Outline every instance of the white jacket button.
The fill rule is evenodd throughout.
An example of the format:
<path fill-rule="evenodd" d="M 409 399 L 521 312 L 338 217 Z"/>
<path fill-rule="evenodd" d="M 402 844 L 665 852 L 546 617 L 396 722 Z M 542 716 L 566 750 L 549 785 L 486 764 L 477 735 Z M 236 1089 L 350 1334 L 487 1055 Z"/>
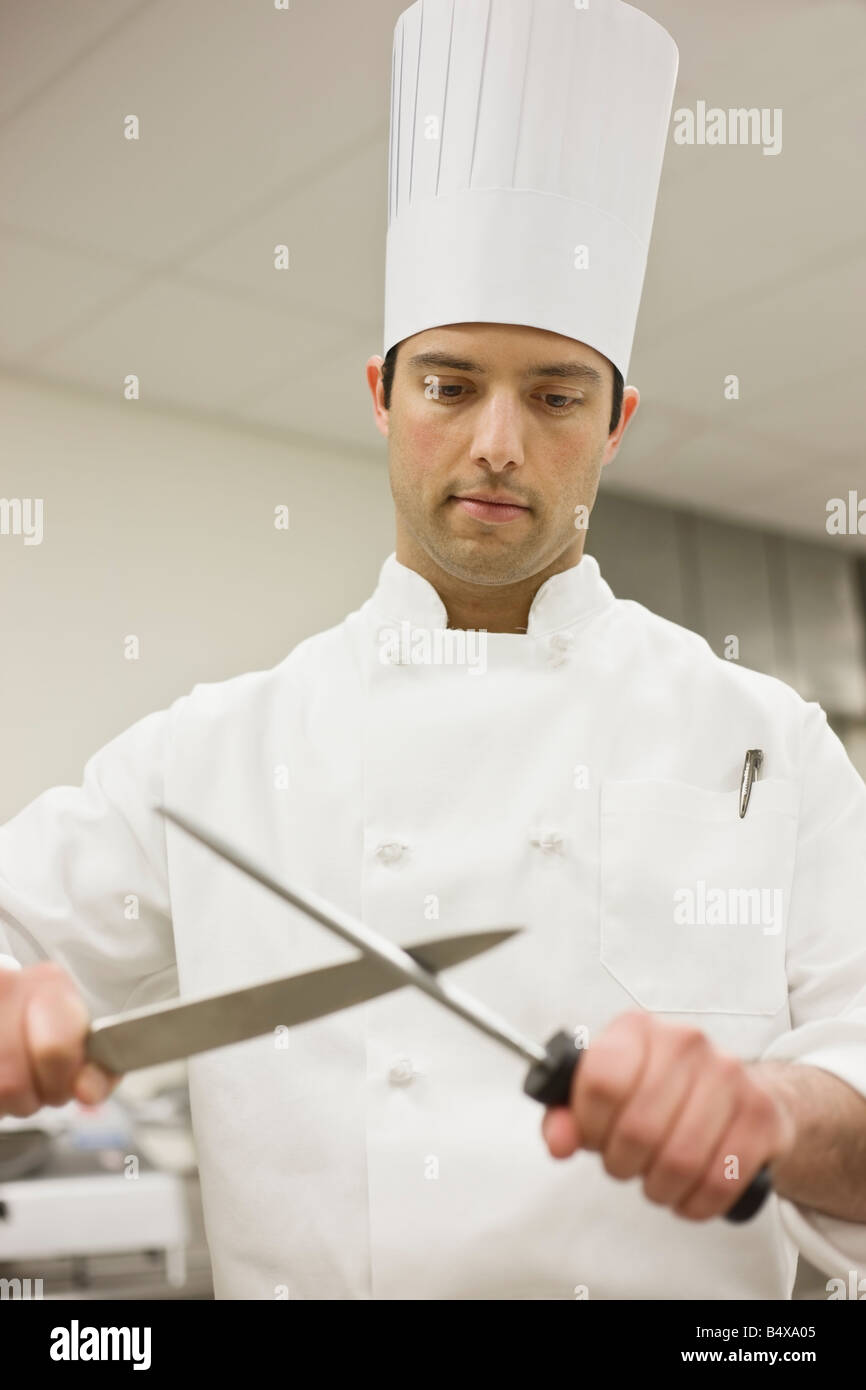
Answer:
<path fill-rule="evenodd" d="M 548 647 L 548 663 L 553 666 L 559 666 L 567 662 L 571 656 L 574 644 L 574 638 L 568 633 L 555 633 L 550 637 Z"/>
<path fill-rule="evenodd" d="M 400 841 L 384 842 L 378 846 L 375 852 L 378 859 L 383 863 L 389 864 L 397 862 L 401 858 L 408 847 Z"/>
<path fill-rule="evenodd" d="M 540 848 L 544 853 L 553 853 L 562 851 L 564 844 L 564 838 L 558 831 L 552 830 L 548 830 L 543 835 L 536 837 L 532 837 L 530 842 L 535 846 Z"/>
<path fill-rule="evenodd" d="M 401 1057 L 394 1062 L 388 1071 L 388 1080 L 391 1085 L 400 1086 L 406 1086 L 412 1083 L 416 1073 L 412 1059 L 408 1057 Z"/>
<path fill-rule="evenodd" d="M 393 628 L 384 628 L 379 630 L 378 637 L 378 653 L 380 662 L 384 665 L 398 666 L 403 664 L 403 657 L 402 648 L 399 643 L 394 643 L 395 633 Z"/>

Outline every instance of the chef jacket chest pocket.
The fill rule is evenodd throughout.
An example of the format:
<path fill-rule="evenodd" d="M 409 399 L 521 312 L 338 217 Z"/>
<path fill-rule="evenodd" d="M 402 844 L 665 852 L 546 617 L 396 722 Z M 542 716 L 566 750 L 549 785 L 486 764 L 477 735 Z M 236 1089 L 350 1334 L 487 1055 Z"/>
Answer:
<path fill-rule="evenodd" d="M 739 817 L 739 789 L 719 793 L 676 781 L 610 781 L 602 784 L 600 806 L 600 957 L 604 966 L 643 1009 L 663 1012 L 774 1015 L 787 1000 L 785 961 L 787 919 L 795 864 L 799 796 L 796 784 L 779 779 L 754 782 L 745 817 Z"/>

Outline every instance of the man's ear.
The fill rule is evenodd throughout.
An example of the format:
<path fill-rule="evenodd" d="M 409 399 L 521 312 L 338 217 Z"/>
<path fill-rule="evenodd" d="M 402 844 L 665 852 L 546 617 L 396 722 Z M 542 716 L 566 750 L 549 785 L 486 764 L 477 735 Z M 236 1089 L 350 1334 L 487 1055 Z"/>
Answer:
<path fill-rule="evenodd" d="M 608 439 L 602 459 L 602 466 L 612 461 L 618 452 L 624 434 L 640 403 L 640 397 L 638 389 L 632 386 L 624 387 L 622 406 L 619 421 L 615 430 L 610 433 Z"/>
<path fill-rule="evenodd" d="M 368 360 L 365 368 L 367 383 L 372 396 L 374 417 L 377 427 L 382 435 L 387 438 L 389 431 L 389 413 L 384 403 L 384 390 L 381 377 L 381 369 L 385 359 L 380 356 L 371 356 Z"/>

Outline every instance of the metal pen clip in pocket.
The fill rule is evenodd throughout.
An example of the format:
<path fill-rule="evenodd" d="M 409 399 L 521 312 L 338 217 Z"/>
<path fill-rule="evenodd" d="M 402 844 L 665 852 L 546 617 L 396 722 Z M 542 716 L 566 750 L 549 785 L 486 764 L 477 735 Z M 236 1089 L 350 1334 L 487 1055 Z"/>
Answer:
<path fill-rule="evenodd" d="M 759 749 L 751 749 L 746 752 L 741 781 L 739 813 L 740 818 L 744 817 L 749 804 L 752 786 L 757 777 L 763 762 L 763 751 Z"/>

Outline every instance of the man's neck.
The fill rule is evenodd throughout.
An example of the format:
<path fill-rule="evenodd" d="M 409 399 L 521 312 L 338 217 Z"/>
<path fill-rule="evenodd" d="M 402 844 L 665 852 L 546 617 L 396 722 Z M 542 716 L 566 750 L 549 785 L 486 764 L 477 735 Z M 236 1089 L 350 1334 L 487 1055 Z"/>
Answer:
<path fill-rule="evenodd" d="M 544 569 L 522 580 L 509 584 L 474 584 L 455 577 L 440 567 L 413 538 L 398 535 L 396 557 L 400 563 L 422 575 L 436 590 L 447 611 L 449 629 L 483 629 L 492 633 L 526 634 L 531 606 L 537 592 L 547 579 L 576 565 L 583 555 L 583 539 L 582 535 Z"/>

